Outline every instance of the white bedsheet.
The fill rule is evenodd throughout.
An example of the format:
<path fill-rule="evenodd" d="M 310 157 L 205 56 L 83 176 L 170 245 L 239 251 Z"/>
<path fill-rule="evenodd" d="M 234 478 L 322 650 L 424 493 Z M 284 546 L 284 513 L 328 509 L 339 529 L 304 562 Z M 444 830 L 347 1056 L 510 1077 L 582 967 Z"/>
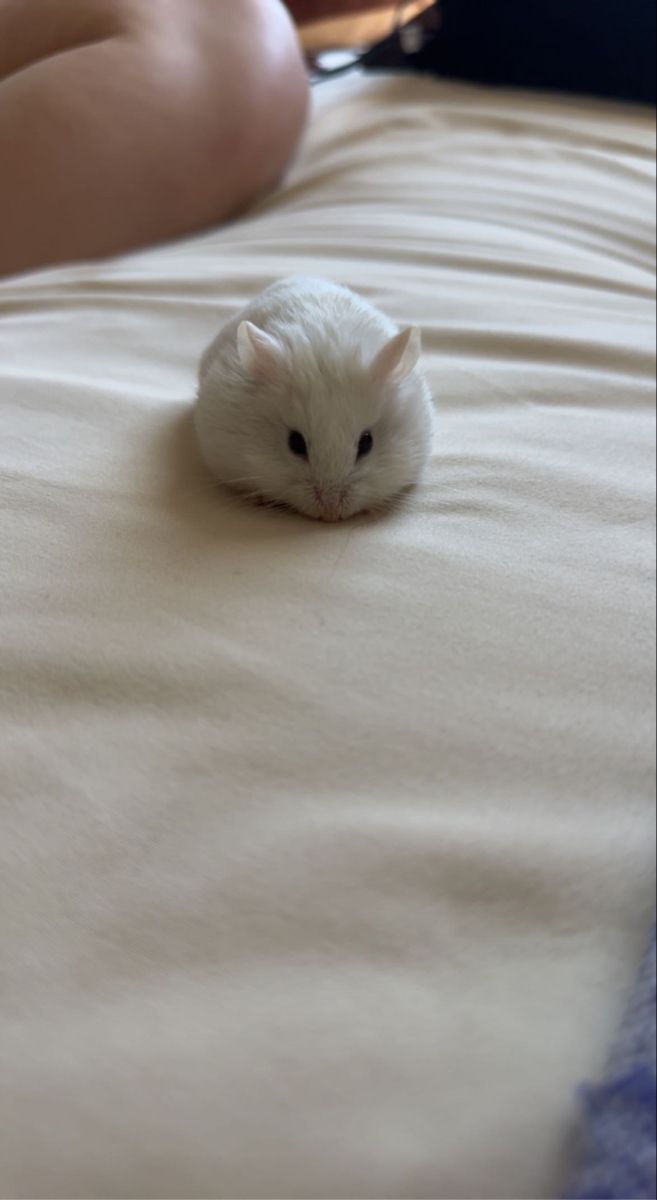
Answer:
<path fill-rule="evenodd" d="M 0 966 L 0 1192 L 3 1197 L 550 1197 L 562 1188 L 577 1128 L 576 1084 L 599 1071 L 651 920 L 653 879 L 653 553 L 654 146 L 651 114 L 640 109 L 399 79 L 354 80 L 322 87 L 304 156 L 278 195 L 248 221 L 192 241 L 114 263 L 42 273 L 0 285 Z M 420 322 L 441 421 L 431 472 L 412 512 L 333 528 L 229 502 L 206 484 L 188 429 L 197 357 L 220 323 L 272 279 L 303 270 L 358 287 L 402 322 Z"/>

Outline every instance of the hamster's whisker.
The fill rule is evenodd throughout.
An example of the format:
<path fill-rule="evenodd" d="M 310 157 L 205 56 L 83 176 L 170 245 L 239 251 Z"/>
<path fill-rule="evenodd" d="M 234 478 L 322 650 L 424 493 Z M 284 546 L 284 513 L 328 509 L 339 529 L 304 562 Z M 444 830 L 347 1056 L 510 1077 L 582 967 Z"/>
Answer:
<path fill-rule="evenodd" d="M 256 490 L 248 493 L 243 492 L 235 494 L 237 501 L 250 505 L 257 503 L 260 507 L 279 511 L 284 510 L 289 511 L 290 506 L 281 501 L 277 501 L 264 496 L 260 490 Z"/>
<path fill-rule="evenodd" d="M 236 478 L 230 478 L 225 481 L 225 486 L 232 487 L 239 485 L 252 483 L 256 485 L 259 481 L 257 476 L 251 475 L 249 476 L 244 476 Z"/>
<path fill-rule="evenodd" d="M 249 492 L 239 492 L 236 498 L 243 503 L 249 503 L 261 499 L 261 493 L 257 490 Z"/>
<path fill-rule="evenodd" d="M 200 475 L 185 479 L 183 483 L 176 486 L 175 491 L 176 495 L 180 498 L 215 495 L 221 488 L 221 484 L 215 479 L 210 476 L 204 476 Z"/>

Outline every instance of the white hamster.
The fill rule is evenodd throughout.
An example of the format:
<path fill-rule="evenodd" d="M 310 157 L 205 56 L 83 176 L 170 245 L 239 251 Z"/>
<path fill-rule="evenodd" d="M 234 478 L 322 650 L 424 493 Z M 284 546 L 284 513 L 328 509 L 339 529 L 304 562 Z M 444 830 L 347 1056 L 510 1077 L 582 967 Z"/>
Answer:
<path fill-rule="evenodd" d="M 417 367 L 421 349 L 419 332 L 413 328 L 400 332 L 386 316 L 349 290 L 319 279 L 291 278 L 271 286 L 222 329 L 201 360 L 195 424 L 200 450 L 213 475 L 223 484 L 240 491 L 255 500 L 284 505 L 319 521 L 339 521 L 365 511 L 379 511 L 417 482 L 430 452 L 433 422 L 430 389 Z"/>

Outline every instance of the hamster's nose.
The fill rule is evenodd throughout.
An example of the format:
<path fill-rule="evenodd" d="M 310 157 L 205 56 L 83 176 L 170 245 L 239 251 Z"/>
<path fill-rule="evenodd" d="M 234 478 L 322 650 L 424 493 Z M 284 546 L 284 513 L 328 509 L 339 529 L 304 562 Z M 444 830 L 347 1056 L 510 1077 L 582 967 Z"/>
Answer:
<path fill-rule="evenodd" d="M 314 489 L 319 511 L 320 519 L 327 522 L 335 522 L 341 520 L 344 515 L 345 501 L 345 494 L 344 490 L 323 489 L 318 487 Z"/>

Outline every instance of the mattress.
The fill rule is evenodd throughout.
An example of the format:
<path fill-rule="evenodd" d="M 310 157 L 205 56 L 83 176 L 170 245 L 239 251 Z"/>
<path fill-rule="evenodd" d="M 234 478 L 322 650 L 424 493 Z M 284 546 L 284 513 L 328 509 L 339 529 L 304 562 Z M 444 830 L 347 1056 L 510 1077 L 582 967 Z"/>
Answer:
<path fill-rule="evenodd" d="M 391 76 L 321 85 L 304 152 L 282 187 L 245 220 L 195 239 L 110 262 L 40 272 L 0 284 L 0 968 L 0 1193 L 3 1197 L 498 1198 L 558 1196 L 574 1163 L 581 1119 L 576 1088 L 600 1076 L 652 923 L 654 881 L 654 133 L 652 113 L 638 108 Z M 234 501 L 207 482 L 190 429 L 197 359 L 222 322 L 273 279 L 301 271 L 354 286 L 400 322 L 420 324 L 438 421 L 431 468 L 413 503 L 388 516 L 329 526 Z"/>

